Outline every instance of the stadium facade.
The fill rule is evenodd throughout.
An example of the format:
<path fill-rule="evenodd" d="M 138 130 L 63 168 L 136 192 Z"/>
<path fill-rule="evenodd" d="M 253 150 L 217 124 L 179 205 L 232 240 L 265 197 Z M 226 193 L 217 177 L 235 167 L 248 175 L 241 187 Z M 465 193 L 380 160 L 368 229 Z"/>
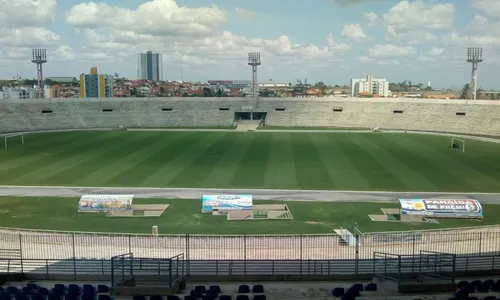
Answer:
<path fill-rule="evenodd" d="M 471 101 L 462 100 L 392 99 L 374 99 L 345 98 L 341 99 L 323 98 L 314 99 L 292 98 L 268 98 L 257 100 L 250 98 L 117 98 L 112 99 L 28 99 L 11 101 L 7 100 L 0 103 L 0 132 L 15 132 L 66 129 L 117 128 L 121 126 L 132 128 L 203 127 L 225 127 L 234 126 L 239 119 L 261 119 L 266 126 L 291 127 L 320 127 L 371 128 L 475 134 L 495 136 L 500 134 L 500 102 L 483 100 Z"/>

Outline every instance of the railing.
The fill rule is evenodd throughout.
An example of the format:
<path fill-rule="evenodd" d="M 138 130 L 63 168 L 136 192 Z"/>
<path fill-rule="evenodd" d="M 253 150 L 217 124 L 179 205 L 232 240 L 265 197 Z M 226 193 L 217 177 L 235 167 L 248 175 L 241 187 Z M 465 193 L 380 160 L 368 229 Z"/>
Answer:
<path fill-rule="evenodd" d="M 169 258 L 183 252 L 186 260 L 292 260 L 371 259 L 373 252 L 382 252 L 403 255 L 416 255 L 423 251 L 445 252 L 450 254 L 489 255 L 500 249 L 500 229 L 470 229 L 455 231 L 395 233 L 376 233 L 354 234 L 354 238 L 359 242 L 347 247 L 340 236 L 334 234 L 312 235 L 301 234 L 295 235 L 167 235 L 112 234 L 67 232 L 29 231 L 0 229 L 0 248 L 20 250 L 22 259 L 107 259 L 125 253 L 133 253 L 136 257 Z M 17 258 L 3 255 L 0 254 L 0 258 Z"/>
<path fill-rule="evenodd" d="M 413 268 L 404 268 L 401 272 L 400 263 L 397 259 L 384 261 L 383 267 L 380 262 L 372 259 L 360 259 L 358 260 L 204 260 L 178 261 L 185 274 L 193 276 L 204 276 L 213 275 L 220 276 L 249 275 L 288 275 L 303 276 L 320 275 L 324 276 L 331 275 L 370 275 L 382 268 L 384 273 L 413 272 Z M 52 279 L 54 275 L 60 275 L 73 276 L 75 280 L 80 276 L 95 275 L 112 276 L 112 260 L 83 259 L 67 260 L 45 259 L 0 259 L 0 273 L 21 273 L 36 274 L 46 280 Z M 493 255 L 489 256 L 456 256 L 456 272 L 477 271 L 487 272 L 496 270 L 500 270 L 500 256 Z M 150 259 L 134 259 L 132 267 L 136 275 L 163 275 L 164 269 L 162 265 L 152 264 Z M 409 259 L 406 263 L 412 263 L 413 259 Z"/>

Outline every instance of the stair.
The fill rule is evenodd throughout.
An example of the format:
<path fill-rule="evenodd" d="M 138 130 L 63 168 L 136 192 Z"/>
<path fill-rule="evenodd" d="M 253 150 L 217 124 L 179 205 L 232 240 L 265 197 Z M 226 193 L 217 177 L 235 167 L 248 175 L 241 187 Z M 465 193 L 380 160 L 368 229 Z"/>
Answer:
<path fill-rule="evenodd" d="M 356 246 L 356 238 L 349 230 L 341 228 L 342 229 L 334 229 L 334 231 L 340 238 L 342 244 L 344 244 L 348 246 Z M 361 246 L 361 244 L 359 240 L 358 242 L 358 246 Z"/>
<path fill-rule="evenodd" d="M 236 127 L 236 131 L 255 131 L 260 126 L 261 122 L 261 120 L 241 120 L 238 122 L 238 126 Z"/>

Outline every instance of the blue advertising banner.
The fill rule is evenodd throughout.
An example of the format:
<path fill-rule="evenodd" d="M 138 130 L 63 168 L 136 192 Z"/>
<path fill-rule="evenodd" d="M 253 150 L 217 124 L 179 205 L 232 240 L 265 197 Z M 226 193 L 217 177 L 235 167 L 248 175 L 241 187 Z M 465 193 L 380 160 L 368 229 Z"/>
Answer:
<path fill-rule="evenodd" d="M 483 218 L 483 212 L 480 202 L 474 199 L 399 199 L 401 206 L 401 215 L 419 215 L 440 218 Z"/>
<path fill-rule="evenodd" d="M 253 208 L 252 195 L 204 195 L 202 198 L 202 213 L 211 213 L 214 207 L 220 210 L 252 210 Z"/>

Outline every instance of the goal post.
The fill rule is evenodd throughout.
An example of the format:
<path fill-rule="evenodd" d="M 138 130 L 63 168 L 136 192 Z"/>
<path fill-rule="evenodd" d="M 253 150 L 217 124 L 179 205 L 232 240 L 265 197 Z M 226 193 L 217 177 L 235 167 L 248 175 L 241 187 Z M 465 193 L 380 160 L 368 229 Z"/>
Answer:
<path fill-rule="evenodd" d="M 454 149 L 458 149 L 462 152 L 464 153 L 465 151 L 465 140 L 453 137 L 451 139 L 451 143 L 450 148 Z"/>
<path fill-rule="evenodd" d="M 7 150 L 8 146 L 8 141 L 10 138 L 19 137 L 21 138 L 21 142 L 24 146 L 24 135 L 23 133 L 20 133 L 16 134 L 12 134 L 4 136 L 4 145 Z"/>

